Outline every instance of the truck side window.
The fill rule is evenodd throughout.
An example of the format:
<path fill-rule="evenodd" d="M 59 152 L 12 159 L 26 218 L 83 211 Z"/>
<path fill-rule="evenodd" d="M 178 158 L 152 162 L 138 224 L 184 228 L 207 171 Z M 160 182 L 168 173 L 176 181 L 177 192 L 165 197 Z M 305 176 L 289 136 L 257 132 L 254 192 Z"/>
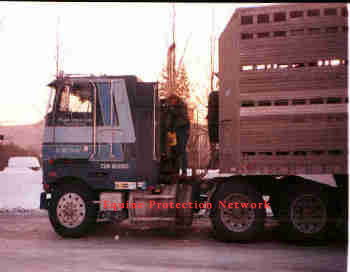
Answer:
<path fill-rule="evenodd" d="M 66 85 L 61 91 L 58 106 L 58 110 L 56 116 L 56 125 L 61 126 L 92 126 L 92 89 L 88 86 L 73 85 L 72 87 Z"/>
<path fill-rule="evenodd" d="M 119 119 L 117 108 L 116 103 L 114 98 L 112 98 L 113 104 L 113 111 L 114 115 L 113 116 L 112 125 L 119 127 L 120 124 Z"/>
<path fill-rule="evenodd" d="M 107 82 L 99 82 L 97 85 L 97 93 L 96 100 L 97 98 L 96 111 L 97 126 L 118 126 L 120 125 L 119 121 L 120 119 L 118 115 L 118 111 L 117 110 L 118 106 L 113 95 L 111 95 L 111 87 L 109 83 Z"/>
<path fill-rule="evenodd" d="M 102 111 L 99 97 L 97 94 L 96 99 L 97 99 L 96 104 L 96 126 L 104 126 L 102 114 Z"/>

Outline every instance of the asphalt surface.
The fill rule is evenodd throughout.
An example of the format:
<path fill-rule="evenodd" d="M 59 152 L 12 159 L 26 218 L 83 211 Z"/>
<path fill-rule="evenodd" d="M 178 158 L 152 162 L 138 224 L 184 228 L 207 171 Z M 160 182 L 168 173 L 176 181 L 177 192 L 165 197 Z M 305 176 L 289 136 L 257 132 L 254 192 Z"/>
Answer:
<path fill-rule="evenodd" d="M 154 229 L 140 228 L 124 223 L 119 226 L 112 224 L 100 224 L 95 232 L 86 238 L 76 239 L 64 239 L 55 234 L 45 214 L 36 214 L 18 215 L 0 214 L 0 272 L 33 271 L 37 272 L 42 271 L 82 271 L 86 272 L 99 271 L 141 271 L 145 272 L 172 271 L 262 271 L 266 272 L 277 271 L 318 271 L 327 272 L 346 271 L 346 242 L 333 240 L 318 244 L 302 244 L 288 243 L 281 240 L 276 233 L 275 223 L 267 222 L 264 234 L 259 241 L 248 243 L 224 243 L 216 241 L 212 236 L 210 223 L 206 218 L 196 219 L 192 227 L 188 229 L 172 231 L 168 228 Z"/>

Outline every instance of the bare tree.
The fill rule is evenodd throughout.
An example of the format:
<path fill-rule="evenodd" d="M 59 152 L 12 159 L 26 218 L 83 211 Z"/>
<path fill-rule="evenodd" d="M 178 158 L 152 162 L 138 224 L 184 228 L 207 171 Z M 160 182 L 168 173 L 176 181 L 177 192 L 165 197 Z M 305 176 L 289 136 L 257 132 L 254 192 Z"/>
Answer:
<path fill-rule="evenodd" d="M 196 102 L 189 104 L 189 112 L 191 123 L 191 131 L 189 141 L 187 146 L 189 158 L 189 164 L 194 174 L 198 168 L 206 168 L 210 159 L 210 146 L 207 127 L 206 124 L 200 124 L 199 121 L 205 119 L 207 114 L 207 104 L 209 92 L 213 89 L 213 81 L 212 77 L 214 69 L 214 57 L 215 45 L 214 47 L 215 39 L 212 34 L 211 43 L 211 49 L 210 53 L 211 59 L 211 63 L 210 70 L 211 74 L 209 78 L 211 85 L 210 89 L 208 89 L 201 95 L 196 95 L 193 91 L 193 86 L 190 82 L 184 63 L 184 58 L 191 35 L 187 38 L 182 56 L 177 64 L 176 60 L 175 25 L 175 9 L 173 5 L 172 45 L 169 46 L 167 54 L 167 61 L 162 71 L 159 82 L 159 94 L 162 99 L 172 94 L 176 94 L 186 101 L 190 101 L 190 98 Z"/>
<path fill-rule="evenodd" d="M 191 95 L 191 86 L 188 75 L 186 69 L 184 65 L 182 65 L 180 69 L 176 70 L 172 78 L 169 73 L 169 69 L 165 68 L 163 69 L 160 80 L 159 89 L 160 97 L 163 98 L 168 96 L 172 94 L 176 94 L 177 95 L 185 100 L 187 100 Z"/>
<path fill-rule="evenodd" d="M 166 65 L 163 69 L 161 76 L 159 89 L 160 97 L 163 98 L 168 96 L 172 94 L 176 94 L 185 100 L 190 97 L 190 84 L 189 80 L 185 66 L 183 62 L 187 46 L 191 35 L 187 39 L 183 53 L 177 66 L 176 57 L 176 51 L 175 28 L 175 19 L 176 15 L 175 8 L 175 4 L 173 4 L 172 9 L 172 43 L 168 48 Z"/>

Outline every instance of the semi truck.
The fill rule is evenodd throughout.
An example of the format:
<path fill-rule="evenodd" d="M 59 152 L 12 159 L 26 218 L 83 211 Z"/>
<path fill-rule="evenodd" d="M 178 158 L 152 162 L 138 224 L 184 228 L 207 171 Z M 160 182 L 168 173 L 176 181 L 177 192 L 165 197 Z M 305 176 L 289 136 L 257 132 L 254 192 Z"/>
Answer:
<path fill-rule="evenodd" d="M 347 31 L 347 11 L 346 4 L 320 4 L 289 4 L 237 9 L 219 38 L 219 91 L 211 92 L 208 101 L 208 129 L 213 158 L 211 165 L 216 165 L 220 170 L 219 174 L 209 178 L 179 175 L 178 169 L 171 167 L 167 143 L 168 128 L 165 121 L 168 109 L 166 101 L 159 98 L 157 83 L 143 82 L 135 76 L 105 76 L 61 75 L 48 85 L 52 87 L 52 97 L 46 118 L 42 148 L 43 166 L 43 192 L 41 196 L 41 208 L 47 209 L 50 221 L 55 231 L 63 237 L 80 237 L 87 234 L 102 220 L 122 221 L 126 219 L 135 224 L 158 224 L 190 226 L 199 206 L 206 208 L 216 239 L 224 241 L 252 241 L 263 232 L 267 206 L 271 207 L 274 218 L 278 220 L 283 237 L 290 239 L 325 239 L 329 231 L 347 223 L 348 177 L 347 158 L 348 154 Z M 200 199 L 202 188 L 208 188 L 205 204 Z"/>

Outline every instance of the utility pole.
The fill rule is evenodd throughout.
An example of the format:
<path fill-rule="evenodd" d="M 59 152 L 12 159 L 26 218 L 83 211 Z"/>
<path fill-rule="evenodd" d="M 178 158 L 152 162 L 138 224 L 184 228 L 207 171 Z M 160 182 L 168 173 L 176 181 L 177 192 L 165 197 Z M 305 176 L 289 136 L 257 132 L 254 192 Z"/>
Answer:
<path fill-rule="evenodd" d="M 171 69 L 172 77 L 171 75 L 172 81 L 172 88 L 175 93 L 175 89 L 176 85 L 175 83 L 176 79 L 176 51 L 175 34 L 175 24 L 176 18 L 175 3 L 173 3 L 173 19 L 172 17 L 173 24 L 172 31 L 173 45 L 174 47 L 172 57 L 172 71 Z"/>
<path fill-rule="evenodd" d="M 209 99 L 209 94 L 214 91 L 215 62 L 215 40 L 216 42 L 215 33 L 215 11 L 213 7 L 212 9 L 212 31 L 210 39 L 210 89 L 208 94 L 207 92 L 207 96 Z M 207 167 L 213 168 L 215 165 L 218 158 L 217 144 L 215 143 L 210 143 L 210 155 L 209 166 Z"/>
<path fill-rule="evenodd" d="M 178 70 L 180 70 L 183 64 L 183 61 L 186 51 L 190 38 L 192 34 L 193 33 L 190 33 L 186 41 L 186 42 L 183 53 L 179 61 L 178 68 Z"/>
<path fill-rule="evenodd" d="M 60 58 L 59 54 L 60 52 L 60 45 L 59 28 L 60 22 L 60 18 L 58 15 L 57 19 L 56 40 L 56 78 L 58 78 L 60 74 L 60 62 L 59 64 Z"/>
<path fill-rule="evenodd" d="M 210 91 L 211 93 L 214 89 L 214 79 L 215 61 L 215 12 L 213 7 L 212 9 L 212 31 L 210 39 Z"/>

